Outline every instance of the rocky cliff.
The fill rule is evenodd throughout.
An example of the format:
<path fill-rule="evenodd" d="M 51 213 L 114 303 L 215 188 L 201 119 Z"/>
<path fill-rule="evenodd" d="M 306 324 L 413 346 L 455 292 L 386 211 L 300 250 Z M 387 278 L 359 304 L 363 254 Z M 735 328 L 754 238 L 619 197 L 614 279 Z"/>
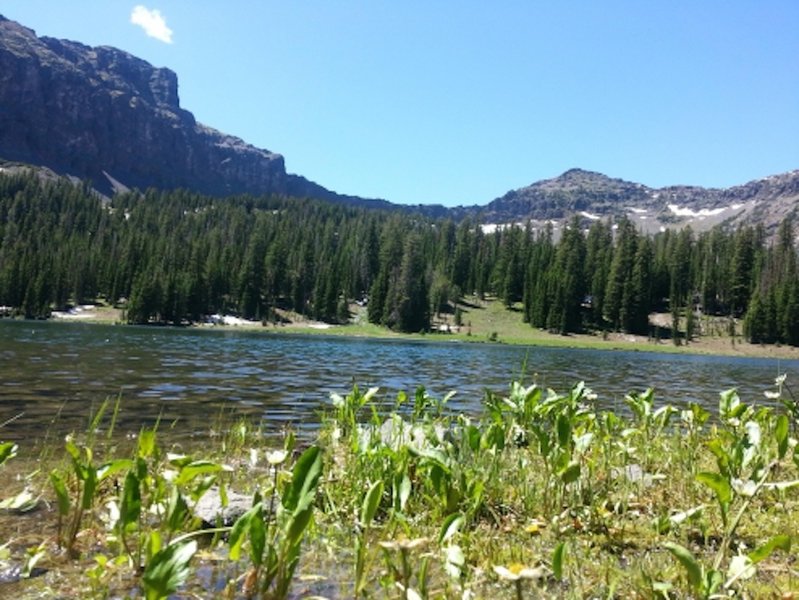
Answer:
<path fill-rule="evenodd" d="M 239 139 L 198 123 L 190 112 L 180 107 L 177 75 L 168 69 L 156 67 L 114 47 L 90 47 L 74 42 L 36 36 L 35 32 L 0 16 L 0 158 L 46 166 L 59 173 L 93 181 L 96 187 L 107 194 L 115 187 L 187 188 L 214 196 L 239 193 L 305 195 L 331 200 L 370 203 L 356 197 L 340 196 L 304 178 L 287 174 L 282 155 L 252 146 Z"/>

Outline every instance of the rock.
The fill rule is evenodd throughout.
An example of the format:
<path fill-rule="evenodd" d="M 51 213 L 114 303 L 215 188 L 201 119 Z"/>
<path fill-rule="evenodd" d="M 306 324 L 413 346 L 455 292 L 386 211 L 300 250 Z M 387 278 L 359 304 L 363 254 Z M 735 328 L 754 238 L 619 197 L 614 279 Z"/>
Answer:
<path fill-rule="evenodd" d="M 248 510 L 252 507 L 253 497 L 227 490 L 227 506 L 223 505 L 222 499 L 219 488 L 213 487 L 206 492 L 194 508 L 193 514 L 203 522 L 203 526 L 208 528 L 220 526 L 231 526 Z"/>

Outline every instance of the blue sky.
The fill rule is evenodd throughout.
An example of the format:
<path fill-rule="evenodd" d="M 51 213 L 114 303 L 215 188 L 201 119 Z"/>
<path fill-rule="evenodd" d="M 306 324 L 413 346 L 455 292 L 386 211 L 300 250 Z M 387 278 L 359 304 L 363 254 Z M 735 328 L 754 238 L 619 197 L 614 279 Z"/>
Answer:
<path fill-rule="evenodd" d="M 287 168 L 336 191 L 404 203 L 484 204 L 508 191 L 580 167 L 656 187 L 679 184 L 725 187 L 799 167 L 799 1 L 780 1 L 516 1 L 500 2 L 272 0 L 147 0 L 141 3 L 149 11 L 158 10 L 172 36 L 151 37 L 130 19 L 137 2 L 114 0 L 1 0 L 0 13 L 45 35 L 120 48 L 178 73 L 181 105 L 208 125 L 284 155 Z"/>

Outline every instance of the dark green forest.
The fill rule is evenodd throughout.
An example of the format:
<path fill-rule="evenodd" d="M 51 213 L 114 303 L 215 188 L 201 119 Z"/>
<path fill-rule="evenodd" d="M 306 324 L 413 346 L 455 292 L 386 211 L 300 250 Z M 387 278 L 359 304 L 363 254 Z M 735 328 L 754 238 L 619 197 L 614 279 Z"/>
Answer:
<path fill-rule="evenodd" d="M 348 322 L 351 302 L 367 302 L 369 321 L 403 332 L 427 331 L 436 314 L 454 311 L 458 302 L 473 297 L 496 296 L 510 308 L 521 306 L 529 326 L 557 332 L 620 331 L 647 335 L 653 333 L 648 317 L 652 311 L 671 312 L 674 324 L 683 316 L 689 338 L 696 314 L 744 318 L 746 336 L 753 342 L 799 345 L 799 286 L 792 226 L 786 221 L 772 240 L 761 227 L 718 228 L 698 235 L 688 229 L 645 236 L 628 220 L 592 222 L 587 231 L 577 218 L 557 236 L 553 230 L 511 225 L 486 234 L 474 221 L 433 220 L 414 215 L 287 198 L 239 196 L 219 200 L 184 191 L 117 194 L 111 201 L 98 197 L 87 184 L 74 185 L 65 181 L 44 181 L 32 174 L 0 177 L 0 303 L 7 312 L 31 318 L 46 318 L 52 310 L 100 300 L 123 307 L 129 323 L 189 324 L 219 312 L 267 322 L 276 318 L 275 308 L 295 311 L 314 319 L 337 323 Z"/>

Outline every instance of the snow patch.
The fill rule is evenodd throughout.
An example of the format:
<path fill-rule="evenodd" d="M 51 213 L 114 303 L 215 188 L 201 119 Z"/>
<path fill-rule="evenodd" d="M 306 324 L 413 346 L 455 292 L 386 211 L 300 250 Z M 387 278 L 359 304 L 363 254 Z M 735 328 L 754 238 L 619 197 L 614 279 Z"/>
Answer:
<path fill-rule="evenodd" d="M 216 314 L 208 316 L 208 322 L 215 324 L 234 326 L 241 326 L 245 325 L 256 326 L 261 324 L 257 321 L 248 320 L 230 315 L 225 315 Z"/>
<path fill-rule="evenodd" d="M 630 207 L 627 209 L 634 213 L 638 214 L 642 214 L 648 212 L 647 209 L 632 207 Z"/>
<path fill-rule="evenodd" d="M 689 208 L 684 208 L 674 204 L 669 204 L 668 209 L 677 216 L 684 217 L 700 217 L 702 218 L 712 216 L 716 216 L 729 209 L 731 207 L 724 207 L 713 209 L 700 209 L 699 211 L 695 211 Z"/>
<path fill-rule="evenodd" d="M 91 318 L 95 309 L 94 305 L 80 305 L 65 311 L 52 311 L 51 315 L 55 318 L 60 319 L 84 319 Z"/>
<path fill-rule="evenodd" d="M 481 224 L 480 227 L 484 234 L 490 234 L 495 232 L 500 231 L 505 228 L 509 228 L 515 226 L 524 228 L 525 224 L 520 222 L 518 223 L 491 223 Z"/>
<path fill-rule="evenodd" d="M 601 217 L 598 215 L 593 214 L 586 211 L 581 211 L 579 214 L 586 218 L 590 219 L 591 220 L 599 220 Z"/>

